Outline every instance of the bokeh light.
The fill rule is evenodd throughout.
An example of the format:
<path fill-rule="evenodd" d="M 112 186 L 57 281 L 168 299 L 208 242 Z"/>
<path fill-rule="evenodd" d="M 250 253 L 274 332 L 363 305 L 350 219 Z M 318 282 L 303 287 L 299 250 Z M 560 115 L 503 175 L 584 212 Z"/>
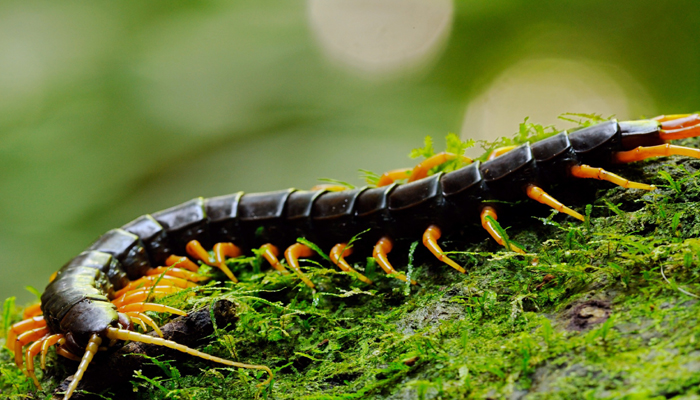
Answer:
<path fill-rule="evenodd" d="M 451 0 L 308 0 L 308 13 L 312 29 L 326 54 L 341 64 L 369 73 L 395 77 L 399 71 L 412 71 L 424 66 L 438 55 L 449 35 L 453 16 L 453 6 Z"/>
<path fill-rule="evenodd" d="M 560 114 L 567 113 L 600 114 L 605 117 L 614 116 L 619 119 L 637 118 L 635 111 L 643 110 L 654 112 L 653 101 L 638 85 L 631 82 L 631 78 L 615 80 L 603 67 L 588 62 L 560 59 L 528 59 L 516 63 L 498 75 L 486 89 L 468 104 L 460 136 L 465 139 L 492 140 L 502 136 L 510 136 L 516 132 L 519 124 L 527 117 L 529 122 L 560 127 L 570 127 L 570 123 L 557 118 Z M 468 149 L 468 155 L 479 156 L 482 151 L 478 148 Z"/>

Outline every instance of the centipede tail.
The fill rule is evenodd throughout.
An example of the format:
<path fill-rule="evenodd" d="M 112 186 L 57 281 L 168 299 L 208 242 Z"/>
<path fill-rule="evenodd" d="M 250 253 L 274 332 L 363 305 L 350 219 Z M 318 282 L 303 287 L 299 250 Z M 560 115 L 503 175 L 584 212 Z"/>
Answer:
<path fill-rule="evenodd" d="M 395 242 L 403 239 L 418 240 L 441 262 L 463 274 L 468 269 L 443 252 L 439 242 L 443 235 L 464 227 L 482 229 L 509 251 L 525 255 L 527 250 L 509 241 L 497 222 L 499 209 L 504 201 L 536 201 L 579 220 L 585 220 L 581 214 L 548 192 L 559 183 L 579 179 L 604 180 L 628 189 L 655 190 L 654 186 L 629 180 L 606 170 L 610 165 L 629 163 L 653 157 L 676 155 L 700 158 L 700 150 L 674 145 L 667 141 L 700 135 L 700 116 L 696 114 L 679 114 L 638 121 L 608 121 L 568 133 L 563 132 L 535 143 L 498 149 L 483 163 L 456 154 L 442 153 L 430 157 L 415 167 L 390 171 L 380 176 L 377 186 L 346 190 L 327 185 L 310 191 L 289 189 L 272 192 L 246 194 L 242 192 L 206 199 L 198 198 L 165 210 L 141 217 L 108 232 L 58 270 L 41 296 L 41 308 L 27 308 L 22 322 L 14 324 L 8 332 L 6 347 L 14 352 L 17 366 L 22 369 L 26 357 L 26 373 L 39 385 L 34 372 L 34 357 L 40 354 L 43 369 L 48 348 L 56 345 L 58 354 L 81 362 L 64 398 L 69 399 L 102 343 L 131 340 L 167 347 L 222 364 L 265 371 L 269 376 L 264 385 L 272 379 L 272 371 L 265 366 L 240 363 L 212 356 L 159 337 L 146 336 L 133 331 L 135 324 L 143 329 L 151 328 L 161 335 L 158 325 L 143 312 L 152 311 L 183 315 L 185 311 L 151 302 L 156 298 L 196 286 L 205 280 L 192 259 L 217 268 L 234 284 L 238 281 L 226 264 L 226 259 L 246 254 L 255 248 L 279 274 L 295 273 L 302 285 L 313 290 L 317 287 L 301 268 L 299 259 L 314 256 L 316 251 L 296 240 L 302 236 L 329 253 L 333 263 L 359 281 L 371 286 L 374 282 L 357 271 L 345 260 L 355 249 L 347 243 L 360 232 L 366 232 L 362 239 L 374 244 L 372 256 L 387 275 L 405 282 L 418 283 L 392 266 L 390 256 Z M 431 168 L 456 159 L 467 165 L 452 172 L 429 175 Z M 280 261 L 280 249 L 284 249 L 285 266 Z"/>

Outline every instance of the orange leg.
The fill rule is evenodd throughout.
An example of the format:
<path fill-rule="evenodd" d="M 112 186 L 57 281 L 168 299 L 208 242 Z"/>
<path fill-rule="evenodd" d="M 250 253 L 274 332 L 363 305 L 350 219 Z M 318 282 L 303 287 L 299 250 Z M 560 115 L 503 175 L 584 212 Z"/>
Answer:
<path fill-rule="evenodd" d="M 696 114 L 676 114 L 678 115 L 661 116 L 653 118 L 661 124 L 660 134 L 660 138 L 667 141 L 691 137 L 700 136 L 700 115 Z"/>
<path fill-rule="evenodd" d="M 218 243 L 214 245 L 213 249 L 215 257 L 216 262 L 216 266 L 222 270 L 226 274 L 228 278 L 236 284 L 237 280 L 225 263 L 226 257 L 233 258 L 240 256 L 243 252 L 239 248 L 232 243 L 227 242 L 225 243 Z"/>
<path fill-rule="evenodd" d="M 631 181 L 609 172 L 601 168 L 594 168 L 587 165 L 575 165 L 570 168 L 571 175 L 578 178 L 590 178 L 608 181 L 617 185 L 625 188 L 649 190 L 655 190 L 656 186 Z"/>
<path fill-rule="evenodd" d="M 452 267 L 458 271 L 462 273 L 466 273 L 465 269 L 449 258 L 448 256 L 444 255 L 442 250 L 438 244 L 437 245 L 437 241 L 441 236 L 441 230 L 435 225 L 430 225 L 426 230 L 423 235 L 423 244 L 441 261 Z"/>
<path fill-rule="evenodd" d="M 117 308 L 118 311 L 123 313 L 130 312 L 136 312 L 149 311 L 162 312 L 185 316 L 188 314 L 183 311 L 176 308 L 161 304 L 147 303 L 140 302 L 142 303 L 135 303 L 127 304 Z"/>
<path fill-rule="evenodd" d="M 387 255 L 391 251 L 393 247 L 393 243 L 389 237 L 384 236 L 378 240 L 374 247 L 373 252 L 373 257 L 385 272 L 385 273 L 393 276 L 405 282 L 408 282 L 408 279 L 405 275 L 401 274 L 395 270 L 389 261 Z M 415 280 L 411 280 L 411 284 L 416 284 Z"/>
<path fill-rule="evenodd" d="M 353 273 L 359 279 L 363 282 L 368 284 L 372 284 L 371 280 L 351 267 L 346 261 L 344 257 L 352 254 L 352 248 L 347 247 L 347 243 L 339 243 L 334 246 L 331 251 L 330 254 L 331 261 L 339 267 L 342 271 L 349 272 Z"/>
<path fill-rule="evenodd" d="M 131 321 L 133 325 L 137 325 L 141 327 L 143 332 L 147 332 L 147 328 L 143 320 L 137 316 L 131 315 L 129 314 L 137 314 L 134 312 L 128 312 L 123 314 L 129 316 L 129 320 Z"/>
<path fill-rule="evenodd" d="M 334 184 L 317 184 L 319 185 L 315 185 L 310 189 L 311 191 L 324 190 L 334 192 L 338 192 L 343 191 L 348 189 L 348 187 L 340 185 Z"/>
<path fill-rule="evenodd" d="M 661 130 L 659 135 L 661 139 L 665 141 L 682 139 L 685 138 L 700 136 L 700 125 L 696 125 L 690 127 L 673 130 Z"/>
<path fill-rule="evenodd" d="M 274 269 L 278 271 L 282 274 L 285 275 L 289 273 L 279 261 L 278 259 L 279 251 L 277 247 L 269 243 L 267 243 L 260 247 L 260 251 L 262 251 L 262 255 L 271 265 Z"/>
<path fill-rule="evenodd" d="M 472 160 L 464 156 L 460 156 L 456 154 L 444 152 L 441 152 L 426 159 L 414 167 L 410 176 L 407 182 L 412 182 L 426 177 L 430 169 L 443 164 L 448 161 L 458 158 L 461 158 L 462 162 L 468 164 L 472 163 Z"/>
<path fill-rule="evenodd" d="M 654 120 L 660 123 L 662 129 L 676 129 L 683 128 L 695 125 L 700 124 L 700 115 L 695 113 L 693 114 L 681 114 L 665 115 L 659 116 L 654 118 Z"/>
<path fill-rule="evenodd" d="M 198 272 L 199 266 L 195 263 L 190 260 L 186 257 L 183 257 L 175 255 L 170 255 L 165 262 L 166 266 L 170 266 L 175 265 L 180 268 L 186 269 L 192 272 Z"/>
<path fill-rule="evenodd" d="M 409 168 L 397 169 L 389 171 L 381 175 L 376 186 L 380 187 L 389 185 L 395 182 L 396 180 L 408 178 L 408 182 L 412 182 L 426 177 L 430 169 L 431 169 L 453 159 L 460 158 L 462 162 L 467 164 L 472 163 L 472 159 L 452 153 L 441 152 L 426 159 L 411 169 Z"/>
<path fill-rule="evenodd" d="M 180 278 L 185 279 L 192 282 L 197 282 L 208 279 L 204 276 L 190 271 L 189 270 L 175 267 L 155 267 L 157 268 L 152 268 L 146 272 L 146 276 L 151 276 L 164 274 L 166 276 L 171 276 Z"/>
<path fill-rule="evenodd" d="M 41 351 L 41 347 L 45 339 L 41 340 L 33 343 L 27 350 L 25 356 L 27 365 L 26 368 L 26 373 L 33 381 L 38 390 L 43 390 L 35 374 L 34 361 L 34 357 Z"/>
<path fill-rule="evenodd" d="M 614 153 L 613 157 L 613 161 L 619 163 L 627 163 L 644 160 L 648 158 L 661 156 L 680 155 L 696 158 L 700 158 L 700 149 L 697 149 L 674 145 L 668 144 L 652 146 L 645 147 L 641 146 L 632 150 Z"/>
<path fill-rule="evenodd" d="M 500 234 L 493 223 L 486 217 L 491 217 L 495 222 L 497 219 L 497 214 L 493 208 L 489 206 L 485 206 L 481 213 L 481 219 L 482 227 L 486 229 L 493 238 L 501 245 L 512 251 L 523 254 L 526 254 L 526 252 L 518 247 L 511 243 L 506 244 L 504 237 Z"/>
<path fill-rule="evenodd" d="M 662 123 L 665 122 L 682 118 L 685 118 L 694 114 L 673 114 L 669 115 L 660 115 L 651 119 Z"/>
<path fill-rule="evenodd" d="M 22 348 L 30 343 L 41 339 L 49 333 L 48 327 L 45 326 L 27 331 L 21 334 L 15 339 L 14 343 L 15 361 L 17 366 L 21 371 L 23 368 L 23 357 Z"/>
<path fill-rule="evenodd" d="M 314 251 L 307 246 L 299 243 L 295 243 L 287 248 L 285 251 L 285 258 L 289 266 L 299 277 L 306 285 L 312 289 L 316 286 L 307 278 L 301 270 L 298 259 L 301 257 L 310 257 L 314 255 Z"/>
<path fill-rule="evenodd" d="M 45 339 L 42 344 L 41 353 L 41 369 L 45 369 L 46 361 L 46 355 L 50 346 L 57 344 L 61 344 L 66 341 L 63 337 L 63 334 L 54 334 Z"/>
<path fill-rule="evenodd" d="M 25 353 L 26 363 L 26 374 L 33 380 L 36 387 L 41 391 L 41 386 L 35 374 L 34 361 L 34 357 L 40 353 L 44 344 L 47 340 L 56 335 L 51 335 L 33 343 L 27 349 Z"/>
<path fill-rule="evenodd" d="M 215 261 L 197 240 L 193 240 L 188 242 L 186 246 L 186 250 L 189 255 L 205 263 L 210 265 L 215 263 Z"/>
<path fill-rule="evenodd" d="M 581 214 L 565 206 L 560 202 L 545 192 L 540 188 L 531 184 L 527 186 L 526 191 L 527 195 L 532 199 L 541 203 L 549 206 L 560 212 L 562 212 L 567 214 L 582 221 L 586 220 Z"/>
<path fill-rule="evenodd" d="M 39 303 L 40 304 L 36 304 L 26 307 L 23 313 L 23 319 L 28 319 L 33 317 L 42 315 L 41 304 Z"/>
<path fill-rule="evenodd" d="M 42 316 L 32 317 L 32 318 L 21 321 L 12 325 L 8 331 L 6 341 L 6 348 L 13 352 L 14 349 L 14 344 L 16 340 L 17 336 L 27 331 L 46 326 L 46 322 Z"/>
<path fill-rule="evenodd" d="M 408 178 L 410 176 L 412 169 L 410 168 L 403 168 L 401 169 L 397 169 L 388 171 L 381 175 L 377 183 L 377 187 L 387 186 L 395 182 L 396 180 Z"/>
<path fill-rule="evenodd" d="M 82 359 L 77 355 L 67 350 L 64 347 L 60 346 L 56 348 L 56 353 L 59 355 L 74 361 L 78 362 Z"/>
<path fill-rule="evenodd" d="M 148 299 L 149 295 L 153 296 L 171 294 L 179 291 L 182 289 L 172 286 L 155 286 L 155 287 L 139 289 L 125 293 L 125 294 L 111 301 L 117 308 L 127 304 L 144 301 Z"/>
<path fill-rule="evenodd" d="M 133 281 L 132 281 L 123 288 L 114 293 L 114 298 L 118 298 L 122 296 L 126 293 L 141 288 L 146 288 L 151 287 L 157 284 L 165 286 L 174 286 L 180 288 L 189 288 L 198 286 L 197 284 L 177 277 L 155 276 L 145 276 Z"/>
<path fill-rule="evenodd" d="M 487 160 L 489 161 L 512 150 L 518 146 L 505 146 L 507 147 L 502 147 L 494 150 L 488 157 Z"/>
<path fill-rule="evenodd" d="M 163 337 L 163 333 L 153 319 L 152 319 L 145 314 L 138 312 L 132 311 L 125 312 L 125 314 L 133 319 L 140 322 L 145 333 L 147 330 L 144 324 L 151 326 L 154 331 L 161 337 Z"/>
<path fill-rule="evenodd" d="M 228 242 L 224 243 L 218 243 L 214 245 L 213 249 L 215 256 L 216 262 L 221 264 L 225 262 L 226 257 L 233 258 L 240 256 L 243 252 L 239 248 L 232 243 Z"/>
<path fill-rule="evenodd" d="M 234 257 L 238 257 L 241 253 L 240 249 L 231 243 L 217 243 L 214 247 L 215 259 L 211 258 L 208 253 L 197 240 L 191 240 L 186 246 L 187 253 L 192 256 L 211 266 L 214 266 L 222 270 L 232 282 L 237 283 L 237 279 L 226 265 L 225 260 L 225 256 Z"/>

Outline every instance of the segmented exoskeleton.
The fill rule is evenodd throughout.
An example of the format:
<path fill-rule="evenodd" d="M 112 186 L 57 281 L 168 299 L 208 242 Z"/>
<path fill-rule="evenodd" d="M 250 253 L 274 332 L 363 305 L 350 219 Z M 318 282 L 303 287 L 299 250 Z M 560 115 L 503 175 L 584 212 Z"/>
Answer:
<path fill-rule="evenodd" d="M 278 260 L 278 245 L 288 245 L 284 254 L 288 265 L 308 287 L 315 287 L 299 268 L 299 258 L 313 256 L 313 249 L 295 241 L 301 236 L 330 251 L 332 261 L 344 271 L 351 271 L 361 281 L 371 285 L 371 280 L 351 268 L 344 258 L 351 253 L 346 241 L 362 230 L 374 244 L 373 256 L 386 273 L 408 282 L 408 277 L 394 270 L 386 255 L 392 250 L 392 240 L 422 236 L 424 245 L 441 261 L 464 273 L 465 269 L 444 254 L 437 242 L 444 231 L 479 222 L 497 242 L 515 252 L 524 253 L 523 249 L 505 240 L 495 222 L 497 215 L 493 200 L 533 199 L 580 220 L 583 216 L 559 202 L 542 189 L 564 180 L 587 178 L 606 180 L 627 188 L 653 190 L 654 186 L 630 181 L 602 169 L 613 163 L 627 163 L 658 156 L 679 155 L 700 158 L 700 150 L 667 144 L 671 140 L 700 135 L 700 115 L 687 114 L 656 117 L 650 120 L 620 122 L 609 121 L 567 133 L 561 133 L 535 143 L 497 150 L 485 163 L 474 162 L 453 172 L 428 175 L 428 170 L 460 155 L 442 153 L 429 158 L 411 170 L 391 170 L 380 177 L 377 187 L 335 191 L 326 188 L 308 191 L 289 190 L 249 194 L 239 193 L 207 199 L 199 198 L 160 212 L 143 216 L 121 227 L 108 232 L 57 272 L 41 297 L 41 306 L 27 310 L 24 321 L 11 326 L 6 346 L 15 352 L 16 365 L 23 367 L 22 349 L 26 346 L 27 373 L 35 380 L 33 358 L 40 353 L 44 356 L 49 345 L 59 344 L 58 354 L 82 361 L 65 398 L 69 398 L 101 343 L 106 339 L 143 341 L 173 348 L 220 363 L 271 372 L 267 367 L 237 363 L 211 356 L 166 340 L 133 332 L 133 322 L 158 328 L 142 311 L 149 310 L 184 314 L 179 309 L 143 302 L 151 294 L 164 295 L 195 284 L 202 277 L 196 273 L 198 267 L 187 258 L 176 256 L 185 252 L 195 259 L 220 268 L 233 282 L 237 280 L 225 264 L 226 257 L 236 257 L 256 247 L 277 271 L 289 273 Z M 394 181 L 408 176 L 408 183 L 398 184 Z M 205 250 L 213 247 L 213 257 Z"/>

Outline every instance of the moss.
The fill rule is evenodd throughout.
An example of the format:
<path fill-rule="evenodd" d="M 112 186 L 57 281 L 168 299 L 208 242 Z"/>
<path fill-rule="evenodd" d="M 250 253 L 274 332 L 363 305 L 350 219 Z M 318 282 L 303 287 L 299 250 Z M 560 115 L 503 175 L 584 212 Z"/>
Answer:
<path fill-rule="evenodd" d="M 233 330 L 221 327 L 204 351 L 232 359 L 269 366 L 276 372 L 273 386 L 259 390 L 254 385 L 265 377 L 260 373 L 230 368 L 214 368 L 197 360 L 177 365 L 166 360 L 152 360 L 162 368 L 162 376 L 148 377 L 135 373 L 131 386 L 101 394 L 108 399 L 130 395 L 140 399 L 195 398 L 346 399 L 357 398 L 426 399 L 467 398 L 520 399 L 614 399 L 700 398 L 700 331 L 698 327 L 700 280 L 700 188 L 697 184 L 700 161 L 672 157 L 619 168 L 619 173 L 633 179 L 658 185 L 661 189 L 648 193 L 622 189 L 600 182 L 584 182 L 581 198 L 592 199 L 590 208 L 579 202 L 577 209 L 590 215 L 585 224 L 528 204 L 514 205 L 518 219 L 499 219 L 513 240 L 533 252 L 526 256 L 507 253 L 473 226 L 441 241 L 452 257 L 470 268 L 464 276 L 435 260 L 418 245 L 410 266 L 404 267 L 421 285 L 410 287 L 355 259 L 376 285 L 367 286 L 320 259 L 307 263 L 306 271 L 319 288 L 314 294 L 293 276 L 280 276 L 263 268 L 255 257 L 231 262 L 230 266 L 241 278 L 241 285 L 213 284 L 191 295 L 173 296 L 165 301 L 191 310 L 223 297 L 237 303 L 240 320 Z M 0 352 L 2 397 L 25 399 L 36 389 L 14 366 L 7 351 Z M 47 397 L 60 380 L 72 372 L 51 355 L 48 369 L 40 379 L 46 389 L 36 397 Z M 408 243 L 391 253 L 397 259 L 409 252 Z M 16 312 L 7 310 L 4 322 L 18 320 Z M 552 193 L 568 193 L 568 187 Z"/>

